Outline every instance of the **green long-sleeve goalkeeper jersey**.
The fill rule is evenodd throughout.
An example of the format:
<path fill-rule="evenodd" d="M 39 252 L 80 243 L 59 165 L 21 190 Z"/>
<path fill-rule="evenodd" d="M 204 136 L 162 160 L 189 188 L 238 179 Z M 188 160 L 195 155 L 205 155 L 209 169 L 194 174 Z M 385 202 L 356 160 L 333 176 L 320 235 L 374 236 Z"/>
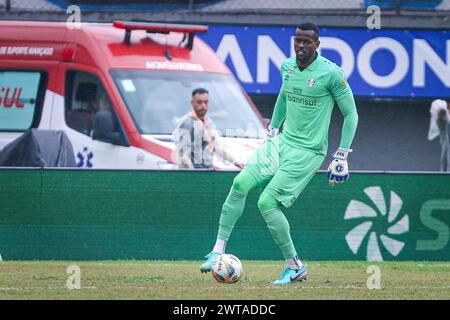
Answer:
<path fill-rule="evenodd" d="M 340 144 L 341 148 L 350 148 L 355 134 L 358 121 L 358 117 L 352 91 L 346 80 L 343 70 L 332 62 L 318 54 L 314 62 L 302 71 L 298 68 L 295 56 L 289 58 L 283 62 L 281 68 L 282 86 L 276 102 L 271 122 L 272 128 L 279 128 L 284 120 L 283 131 L 281 137 L 282 141 L 294 147 L 305 148 L 326 155 L 328 146 L 328 132 L 334 101 L 336 101 L 344 118 Z"/>

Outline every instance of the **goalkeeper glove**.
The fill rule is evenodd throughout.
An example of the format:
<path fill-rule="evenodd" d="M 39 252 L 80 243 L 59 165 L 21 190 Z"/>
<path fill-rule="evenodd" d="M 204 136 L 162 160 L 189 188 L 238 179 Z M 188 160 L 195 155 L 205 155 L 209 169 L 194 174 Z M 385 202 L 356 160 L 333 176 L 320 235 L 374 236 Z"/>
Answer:
<path fill-rule="evenodd" d="M 268 140 L 274 137 L 279 134 L 279 128 L 272 128 L 271 125 L 269 125 L 266 131 L 266 140 Z"/>
<path fill-rule="evenodd" d="M 327 176 L 330 184 L 332 187 L 336 183 L 341 183 L 347 180 L 349 176 L 348 165 L 347 161 L 348 153 L 354 151 L 351 149 L 343 149 L 339 148 L 333 155 L 333 159 L 329 166 Z"/>

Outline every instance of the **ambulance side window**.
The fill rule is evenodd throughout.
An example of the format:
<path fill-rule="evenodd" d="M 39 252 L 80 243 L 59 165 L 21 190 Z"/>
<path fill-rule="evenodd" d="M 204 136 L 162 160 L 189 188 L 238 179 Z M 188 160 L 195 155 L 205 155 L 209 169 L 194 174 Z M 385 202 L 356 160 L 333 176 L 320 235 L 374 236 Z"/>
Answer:
<path fill-rule="evenodd" d="M 25 131 L 31 128 L 38 126 L 40 121 L 47 83 L 47 73 L 33 70 L 25 71 L 0 70 L 0 131 Z"/>
<path fill-rule="evenodd" d="M 67 125 L 73 129 L 86 135 L 92 136 L 95 114 L 100 111 L 108 111 L 113 112 L 110 100 L 99 79 L 94 75 L 89 73 L 78 71 L 68 71 L 66 76 L 65 99 L 65 117 Z"/>

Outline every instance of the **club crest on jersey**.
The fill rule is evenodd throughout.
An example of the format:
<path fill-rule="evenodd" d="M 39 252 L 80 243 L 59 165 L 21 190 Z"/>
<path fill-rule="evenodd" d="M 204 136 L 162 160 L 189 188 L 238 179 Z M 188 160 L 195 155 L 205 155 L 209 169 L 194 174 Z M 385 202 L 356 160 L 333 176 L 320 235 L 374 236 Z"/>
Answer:
<path fill-rule="evenodd" d="M 310 78 L 308 81 L 308 85 L 309 87 L 313 87 L 315 85 L 316 81 L 314 79 Z"/>

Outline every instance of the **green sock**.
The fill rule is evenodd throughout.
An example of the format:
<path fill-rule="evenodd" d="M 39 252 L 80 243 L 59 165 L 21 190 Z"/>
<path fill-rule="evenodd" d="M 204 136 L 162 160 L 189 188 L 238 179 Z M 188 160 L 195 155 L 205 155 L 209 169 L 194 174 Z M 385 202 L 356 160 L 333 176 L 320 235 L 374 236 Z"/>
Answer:
<path fill-rule="evenodd" d="M 217 239 L 228 241 L 235 224 L 242 214 L 245 206 L 246 197 L 249 191 L 256 187 L 258 183 L 251 173 L 247 170 L 244 169 L 234 178 L 232 186 L 224 204 L 223 205 L 219 223 L 219 227 Z"/>
<path fill-rule="evenodd" d="M 218 234 L 217 238 L 223 240 L 228 241 L 235 224 L 242 214 L 245 204 L 247 194 L 238 191 L 233 188 L 231 189 L 222 208 L 222 210 L 219 222 L 219 227 Z"/>
<path fill-rule="evenodd" d="M 277 208 L 267 212 L 261 213 L 273 238 L 275 242 L 280 248 L 282 252 L 285 259 L 290 259 L 298 255 L 296 251 L 290 235 L 290 227 L 288 222 L 281 210 Z"/>

